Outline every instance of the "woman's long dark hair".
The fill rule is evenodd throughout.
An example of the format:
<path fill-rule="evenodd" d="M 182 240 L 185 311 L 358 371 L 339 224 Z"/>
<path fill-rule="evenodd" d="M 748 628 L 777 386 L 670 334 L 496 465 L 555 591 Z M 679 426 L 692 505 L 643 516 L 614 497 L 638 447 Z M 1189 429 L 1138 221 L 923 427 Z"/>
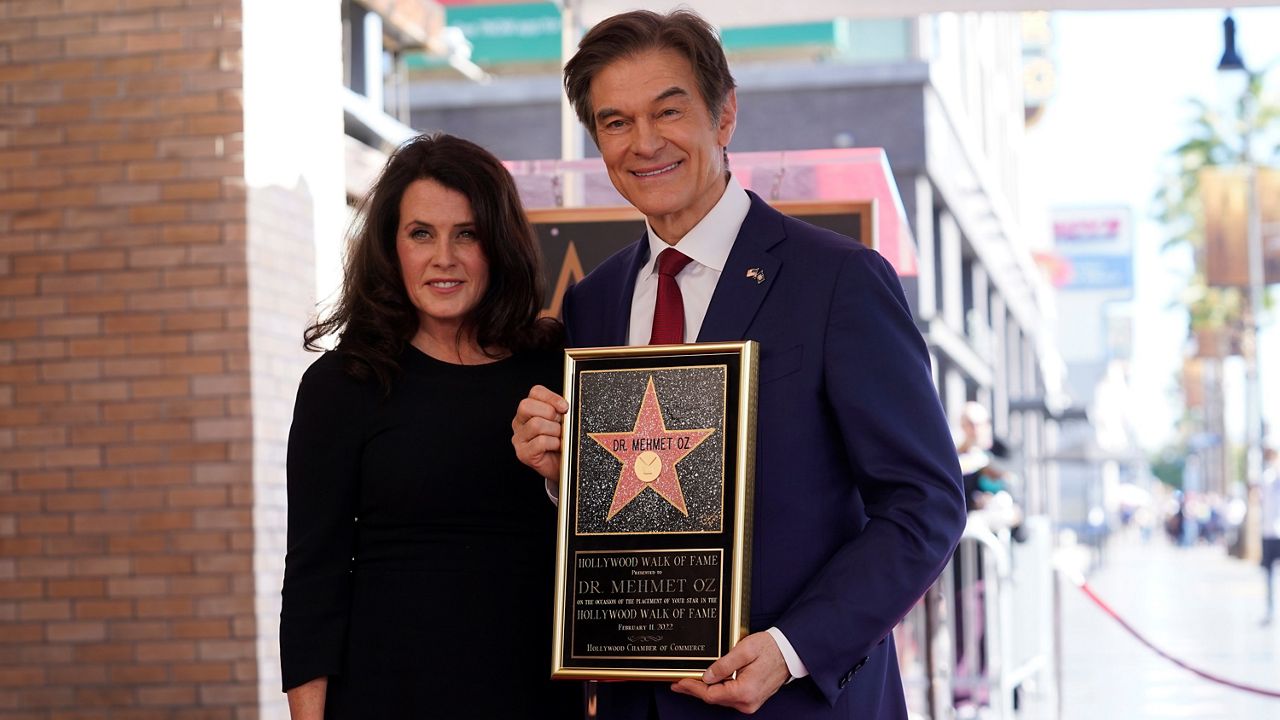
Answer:
<path fill-rule="evenodd" d="M 339 338 L 337 349 L 347 356 L 347 372 L 361 379 L 373 376 L 388 390 L 398 374 L 400 353 L 419 328 L 419 316 L 404 287 L 396 246 L 400 204 L 406 188 L 415 181 L 428 178 L 465 196 L 470 203 L 480 244 L 488 263 L 489 279 L 485 294 L 463 321 L 460 339 L 472 334 L 482 351 L 501 353 L 548 347 L 561 341 L 562 329 L 557 321 L 547 318 L 539 319 L 543 286 L 537 241 L 522 207 L 512 176 L 495 156 L 470 141 L 445 134 L 423 134 L 408 141 L 392 154 L 371 190 L 362 201 L 345 260 L 342 296 L 333 311 L 304 331 L 304 347 L 317 351 L 319 339 L 337 332 Z"/>

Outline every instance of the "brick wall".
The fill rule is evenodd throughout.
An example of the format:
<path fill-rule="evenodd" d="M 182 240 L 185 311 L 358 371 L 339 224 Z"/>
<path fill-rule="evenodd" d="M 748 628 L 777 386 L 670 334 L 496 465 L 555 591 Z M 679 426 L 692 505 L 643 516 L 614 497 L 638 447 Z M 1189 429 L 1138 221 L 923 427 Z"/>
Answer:
<path fill-rule="evenodd" d="M 0 717 L 248 718 L 257 716 L 253 450 L 243 137 L 240 0 L 9 0 L 0 4 Z"/>

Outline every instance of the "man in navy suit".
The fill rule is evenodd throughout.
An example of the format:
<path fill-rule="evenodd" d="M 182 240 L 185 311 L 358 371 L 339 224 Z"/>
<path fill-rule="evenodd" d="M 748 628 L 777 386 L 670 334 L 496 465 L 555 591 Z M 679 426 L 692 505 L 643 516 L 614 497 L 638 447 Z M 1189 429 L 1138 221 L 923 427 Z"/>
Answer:
<path fill-rule="evenodd" d="M 728 170 L 726 150 L 735 128 L 737 104 L 733 78 L 715 32 L 689 10 L 663 15 L 639 10 L 610 18 L 589 31 L 564 71 L 568 98 L 596 143 L 616 189 L 647 218 L 647 234 L 606 261 L 565 294 L 564 317 L 571 346 L 643 345 L 661 336 L 667 342 L 757 340 L 760 349 L 750 633 L 697 679 L 671 683 L 600 683 L 599 718 L 723 718 L 751 712 L 767 718 L 856 718 L 863 720 L 907 718 L 891 631 L 943 569 L 965 524 L 965 510 L 955 449 L 931 379 L 929 360 L 894 271 L 882 257 L 850 239 L 785 216 L 742 187 Z M 520 459 L 550 479 L 558 475 L 563 398 L 539 386 L 521 403 L 513 423 L 513 443 Z M 675 266 L 660 258 L 670 247 L 681 253 Z M 674 276 L 677 314 L 668 317 Z"/>

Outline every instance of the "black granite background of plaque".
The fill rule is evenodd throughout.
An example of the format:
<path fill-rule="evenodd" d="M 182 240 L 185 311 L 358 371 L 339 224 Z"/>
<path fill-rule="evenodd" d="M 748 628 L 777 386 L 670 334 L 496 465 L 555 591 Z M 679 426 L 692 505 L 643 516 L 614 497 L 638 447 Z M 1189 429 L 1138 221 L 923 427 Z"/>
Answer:
<path fill-rule="evenodd" d="M 725 415 L 727 367 L 721 366 L 677 367 L 636 370 L 586 371 L 579 376 L 578 397 L 580 412 L 576 438 L 578 447 L 576 533 L 699 532 L 720 532 L 724 526 Z M 662 420 L 668 430 L 709 429 L 713 431 L 674 466 L 688 515 L 650 487 L 644 488 L 612 517 L 608 515 L 618 486 L 627 470 L 622 462 L 589 436 L 594 433 L 620 433 L 634 430 L 649 380 L 653 381 Z"/>

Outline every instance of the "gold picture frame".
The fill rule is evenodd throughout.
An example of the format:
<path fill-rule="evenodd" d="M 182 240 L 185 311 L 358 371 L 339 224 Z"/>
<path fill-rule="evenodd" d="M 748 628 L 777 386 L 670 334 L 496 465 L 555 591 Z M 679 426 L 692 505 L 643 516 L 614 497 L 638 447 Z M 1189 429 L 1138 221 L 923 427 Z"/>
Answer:
<path fill-rule="evenodd" d="M 697 677 L 746 634 L 749 616 L 751 532 L 755 457 L 755 420 L 758 344 L 746 341 L 658 346 L 571 349 L 566 351 L 564 395 L 570 406 L 562 427 L 552 672 L 554 678 L 664 680 Z"/>

